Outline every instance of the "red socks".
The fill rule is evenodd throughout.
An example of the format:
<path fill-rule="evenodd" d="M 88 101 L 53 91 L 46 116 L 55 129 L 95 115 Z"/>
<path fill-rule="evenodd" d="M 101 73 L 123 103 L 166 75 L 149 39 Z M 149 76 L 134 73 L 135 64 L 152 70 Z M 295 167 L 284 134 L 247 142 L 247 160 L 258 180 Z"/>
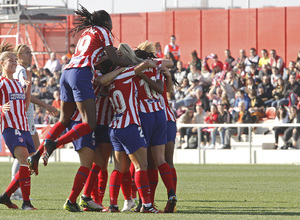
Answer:
<path fill-rule="evenodd" d="M 66 128 L 63 124 L 60 123 L 62 122 L 57 122 L 49 131 L 45 138 L 45 139 L 49 139 L 56 140 L 58 137 Z M 41 156 L 44 150 L 44 140 L 39 147 L 38 150 L 40 153 Z"/>
<path fill-rule="evenodd" d="M 141 170 L 136 172 L 135 173 L 135 183 L 138 190 L 143 204 L 146 204 L 151 203 L 150 193 L 151 195 L 153 194 L 149 192 L 151 191 L 150 190 L 149 181 L 147 175 L 147 171 L 143 171 Z"/>
<path fill-rule="evenodd" d="M 131 179 L 131 196 L 134 200 L 137 196 L 137 188 L 135 182 L 135 168 L 132 162 L 130 167 Z"/>
<path fill-rule="evenodd" d="M 131 174 L 129 171 L 123 174 L 123 175 L 121 187 L 124 197 L 125 200 L 130 200 L 131 198 Z"/>
<path fill-rule="evenodd" d="M 91 133 L 89 132 L 93 132 L 92 131 L 90 127 L 87 123 L 80 123 L 75 126 L 65 134 L 58 139 L 57 147 L 58 146 L 63 145 L 74 141 L 85 135 Z"/>
<path fill-rule="evenodd" d="M 170 166 L 166 163 L 159 165 L 158 167 L 160 174 L 161 177 L 163 181 L 166 188 L 167 188 L 167 192 L 169 193 L 171 189 L 174 189 L 173 182 L 172 172 Z"/>
<path fill-rule="evenodd" d="M 114 170 L 111 175 L 110 178 L 109 186 L 110 200 L 110 205 L 117 205 L 118 196 L 120 188 L 120 186 L 122 182 L 123 173 L 122 173 L 118 171 Z"/>
<path fill-rule="evenodd" d="M 23 201 L 29 201 L 31 183 L 30 172 L 28 166 L 20 165 L 19 174 L 19 183 L 21 190 L 23 198 Z"/>
<path fill-rule="evenodd" d="M 80 193 L 82 189 L 83 188 L 90 171 L 87 167 L 81 166 L 80 166 L 76 174 L 74 181 L 73 187 L 70 194 L 69 199 L 71 203 L 76 203 L 76 200 Z"/>
<path fill-rule="evenodd" d="M 84 189 L 83 194 L 84 195 L 88 197 L 91 197 L 91 193 L 95 185 L 96 179 L 97 181 L 99 171 L 101 170 L 101 167 L 97 165 L 94 163 L 89 173 L 89 175 L 86 182 Z"/>
<path fill-rule="evenodd" d="M 106 170 L 101 170 L 98 175 L 98 181 L 99 197 L 99 203 L 102 204 L 106 188 L 107 181 L 108 177 L 108 171 Z"/>
<path fill-rule="evenodd" d="M 8 196 L 10 197 L 12 194 L 13 193 L 18 189 L 20 185 L 19 184 L 19 172 L 21 171 L 18 171 L 15 175 L 14 179 L 11 182 L 5 191 Z"/>
<path fill-rule="evenodd" d="M 177 183 L 177 175 L 176 170 L 174 167 L 170 170 L 172 171 L 173 183 L 175 193 L 176 195 Z"/>
<path fill-rule="evenodd" d="M 96 180 L 93 188 L 91 194 L 92 199 L 97 203 L 100 204 L 99 202 L 99 198 L 98 183 L 98 176 Z"/>
<path fill-rule="evenodd" d="M 150 184 L 150 190 L 151 194 L 150 199 L 151 197 L 151 203 L 154 204 L 154 200 L 156 188 L 158 183 L 158 170 L 156 169 L 148 169 L 147 172 L 148 179 Z M 136 185 L 137 187 L 138 189 L 138 185 Z M 136 176 L 135 177 L 136 179 Z M 140 194 L 140 191 L 139 192 Z"/>

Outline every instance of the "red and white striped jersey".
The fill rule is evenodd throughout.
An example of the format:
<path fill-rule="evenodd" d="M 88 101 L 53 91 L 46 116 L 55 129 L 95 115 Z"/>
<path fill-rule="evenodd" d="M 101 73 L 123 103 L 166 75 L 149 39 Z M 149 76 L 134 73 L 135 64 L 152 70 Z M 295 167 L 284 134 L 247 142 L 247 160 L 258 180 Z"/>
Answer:
<path fill-rule="evenodd" d="M 98 85 L 93 84 L 93 89 L 95 94 L 96 100 L 95 99 L 96 105 L 96 124 L 99 125 L 109 125 L 111 122 L 113 115 L 113 109 L 110 101 L 109 100 L 107 92 L 103 92 L 103 89 L 105 89 L 105 87 Z M 71 119 L 71 120 L 76 121 L 81 121 L 82 119 L 78 109 L 76 109 L 76 110 Z M 102 74 L 99 73 L 95 73 L 94 76 L 94 78 Z"/>
<path fill-rule="evenodd" d="M 97 26 L 93 26 L 84 31 L 81 36 L 77 44 L 75 52 L 72 56 L 72 57 L 68 65 L 66 65 L 65 69 L 80 67 L 90 66 L 94 71 L 94 65 L 100 58 L 102 55 L 103 57 L 104 47 L 107 46 L 113 45 L 113 42 L 111 33 L 108 29 Z"/>
<path fill-rule="evenodd" d="M 160 94 L 160 100 L 165 112 L 166 118 L 167 121 L 171 121 L 176 122 L 176 118 L 172 110 L 169 106 L 169 103 L 167 98 L 166 83 L 165 81 L 164 84 L 164 90 L 162 94 Z"/>
<path fill-rule="evenodd" d="M 160 101 L 159 94 L 149 86 L 149 84 L 141 78 L 139 77 L 135 77 L 134 80 L 137 87 L 138 92 L 139 110 L 141 112 L 147 113 L 154 112 L 158 111 L 163 109 L 163 106 L 162 106 Z M 158 70 L 157 72 L 157 68 L 149 68 L 144 70 L 143 71 L 143 75 L 144 74 L 154 81 L 155 81 L 159 79 L 163 82 L 164 82 L 164 76 Z M 156 64 L 159 65 L 159 62 Z"/>
<path fill-rule="evenodd" d="M 132 79 L 135 77 L 134 67 L 130 67 L 126 69 L 120 74 L 116 77 L 109 87 L 109 98 L 112 104 L 114 111 L 114 116 L 110 125 L 111 128 L 124 128 L 131 124 L 136 124 L 141 127 L 141 125 L 138 113 L 138 103 L 136 97 L 136 87 Z"/>
<path fill-rule="evenodd" d="M 25 94 L 23 88 L 21 84 L 18 80 L 11 80 L 2 76 L 0 76 L 0 104 L 2 107 L 5 103 L 10 102 L 10 110 L 5 113 L 1 112 L 1 131 L 8 127 L 24 131 L 29 131 L 29 128 L 26 113 L 25 111 L 26 107 L 25 98 Z"/>

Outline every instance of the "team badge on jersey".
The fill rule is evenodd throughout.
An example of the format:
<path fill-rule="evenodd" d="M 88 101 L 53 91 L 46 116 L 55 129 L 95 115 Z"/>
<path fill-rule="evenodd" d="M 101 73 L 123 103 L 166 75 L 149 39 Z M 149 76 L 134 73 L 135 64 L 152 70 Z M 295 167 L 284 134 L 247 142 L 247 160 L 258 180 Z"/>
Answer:
<path fill-rule="evenodd" d="M 22 137 L 18 137 L 18 139 L 20 143 L 24 142 L 24 139 Z"/>

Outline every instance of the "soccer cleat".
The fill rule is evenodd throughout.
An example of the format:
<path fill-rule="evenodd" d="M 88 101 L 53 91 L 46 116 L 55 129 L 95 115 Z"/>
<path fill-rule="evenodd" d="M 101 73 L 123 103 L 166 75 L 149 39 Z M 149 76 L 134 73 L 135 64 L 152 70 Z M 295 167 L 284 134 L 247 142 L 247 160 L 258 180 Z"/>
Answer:
<path fill-rule="evenodd" d="M 134 208 L 135 208 L 136 205 L 133 199 L 129 199 L 131 200 L 125 200 L 124 203 L 123 209 L 121 210 L 122 212 L 126 211 L 130 211 Z"/>
<path fill-rule="evenodd" d="M 58 142 L 51 139 L 45 139 L 44 142 L 44 150 L 42 158 L 43 160 L 44 165 L 47 166 L 49 157 L 50 157 L 53 152 L 56 149 L 57 143 Z"/>
<path fill-rule="evenodd" d="M 64 209 L 70 212 L 82 212 L 78 204 L 76 203 L 71 203 L 69 199 L 67 199 L 67 200 L 63 207 Z"/>
<path fill-rule="evenodd" d="M 118 206 L 112 205 L 110 205 L 108 209 L 108 212 L 112 212 L 110 213 L 115 212 L 120 212 L 118 208 Z"/>
<path fill-rule="evenodd" d="M 95 203 L 98 204 L 102 209 L 98 211 L 102 212 L 100 211 L 104 212 L 105 212 L 105 209 L 106 210 L 102 204 Z M 83 208 L 83 211 L 95 211 L 88 208 Z M 104 211 L 103 211 L 103 210 L 104 210 Z"/>
<path fill-rule="evenodd" d="M 22 205 L 22 208 L 20 209 L 25 210 L 37 210 L 35 207 L 34 208 L 30 201 L 24 201 Z"/>
<path fill-rule="evenodd" d="M 16 204 L 12 203 L 10 199 L 6 193 L 4 193 L 4 194 L 0 196 L 0 204 L 4 204 L 5 205 L 10 209 L 18 209 L 18 206 Z"/>
<path fill-rule="evenodd" d="M 164 207 L 164 212 L 167 213 L 174 213 L 174 209 L 176 205 L 177 199 L 176 195 L 172 195 L 174 196 L 170 196 L 165 208 Z"/>
<path fill-rule="evenodd" d="M 40 156 L 39 152 L 38 152 L 33 155 L 28 157 L 27 160 L 28 165 L 29 163 L 29 168 L 31 172 L 31 174 L 35 173 L 35 175 L 38 175 L 38 167 Z"/>
<path fill-rule="evenodd" d="M 152 205 L 149 207 L 145 207 L 143 204 L 140 211 L 142 213 L 153 213 L 158 214 L 159 213 L 163 213 L 163 212 L 157 209 Z"/>
<path fill-rule="evenodd" d="M 101 206 L 93 201 L 90 197 L 81 196 L 80 202 L 80 206 L 82 206 L 84 208 L 88 208 L 90 212 L 91 211 L 102 211 L 103 207 L 104 206 Z"/>
<path fill-rule="evenodd" d="M 138 201 L 138 205 L 136 207 L 133 211 L 134 212 L 140 212 L 140 211 L 142 207 L 142 203 L 140 199 Z"/>

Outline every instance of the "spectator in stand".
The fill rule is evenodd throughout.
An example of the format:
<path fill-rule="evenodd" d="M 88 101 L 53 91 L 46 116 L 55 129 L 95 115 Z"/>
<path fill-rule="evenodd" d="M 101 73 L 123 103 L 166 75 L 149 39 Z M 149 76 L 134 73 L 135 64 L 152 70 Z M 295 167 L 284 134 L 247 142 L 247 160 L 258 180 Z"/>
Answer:
<path fill-rule="evenodd" d="M 245 63 L 245 70 L 248 74 L 250 71 L 250 67 L 253 63 L 257 68 L 258 66 L 258 65 L 260 58 L 257 54 L 256 50 L 255 48 L 251 48 L 249 52 L 249 56 L 246 59 L 244 65 Z"/>
<path fill-rule="evenodd" d="M 196 92 L 196 100 L 197 98 L 196 104 L 198 103 L 202 104 L 204 111 L 206 111 L 206 112 L 210 110 L 210 105 L 208 97 L 205 95 L 207 94 L 202 92 L 204 91 L 199 89 Z"/>
<path fill-rule="evenodd" d="M 61 73 L 63 71 L 65 67 L 69 62 L 69 57 L 68 59 L 67 55 L 64 55 L 61 57 L 62 63 L 60 71 Z"/>
<path fill-rule="evenodd" d="M 70 60 L 71 59 L 73 54 L 75 53 L 76 45 L 74 44 L 70 44 L 69 49 L 69 53 L 68 51 L 67 56 Z"/>
<path fill-rule="evenodd" d="M 59 85 L 61 74 L 59 71 L 54 71 L 53 76 L 53 77 L 55 80 L 56 85 L 59 87 L 61 85 Z"/>
<path fill-rule="evenodd" d="M 283 59 L 277 55 L 275 50 L 273 48 L 270 52 L 270 56 L 269 63 L 271 67 L 277 67 L 279 69 L 279 73 L 282 75 L 283 75 L 283 71 L 284 65 Z"/>
<path fill-rule="evenodd" d="M 53 93 L 53 97 L 54 99 L 52 103 L 52 106 L 56 108 L 59 112 L 60 111 L 61 105 L 60 94 L 59 90 L 55 90 Z M 50 114 L 49 123 L 51 124 L 55 124 L 59 119 L 60 115 L 56 116 L 51 116 Z"/>
<path fill-rule="evenodd" d="M 46 86 L 42 86 L 40 89 L 39 97 L 37 97 L 46 103 L 50 105 L 51 105 L 53 100 L 53 96 L 51 92 L 50 94 L 50 91 L 48 91 Z"/>
<path fill-rule="evenodd" d="M 215 69 L 215 73 L 216 73 L 220 72 L 223 68 L 223 64 L 222 62 L 218 60 L 218 56 L 217 55 L 212 53 L 211 55 L 210 53 L 210 55 L 206 57 L 204 61 L 206 70 L 209 70 L 207 71 L 212 72 L 213 69 Z M 213 61 L 211 67 L 211 69 L 208 65 L 207 61 L 209 58 L 213 59 Z M 217 68 L 217 69 L 214 68 L 218 67 Z"/>
<path fill-rule="evenodd" d="M 194 112 L 193 108 L 187 108 L 184 114 L 183 114 L 179 117 L 178 122 L 182 124 L 191 124 L 192 122 L 192 120 L 194 116 Z M 178 125 L 178 127 L 180 134 L 180 145 L 185 142 L 184 137 L 187 133 L 187 129 L 189 128 L 185 127 L 180 127 L 180 125 Z M 187 141 L 188 143 L 188 138 Z"/>
<path fill-rule="evenodd" d="M 60 61 L 56 58 L 56 54 L 57 53 L 53 52 L 50 54 L 50 58 L 46 63 L 44 67 L 44 69 L 49 69 L 49 70 L 52 74 L 55 70 L 60 71 L 61 71 L 61 65 Z"/>
<path fill-rule="evenodd" d="M 177 64 L 177 69 L 175 73 L 174 72 L 174 76 L 177 82 L 180 84 L 182 83 L 182 81 L 187 75 L 186 69 L 183 68 L 183 64 L 182 61 L 178 61 Z"/>
<path fill-rule="evenodd" d="M 295 60 L 296 64 L 299 60 L 300 62 L 300 51 L 298 51 L 296 61 Z"/>
<path fill-rule="evenodd" d="M 192 124 L 204 124 L 204 118 L 206 117 L 206 113 L 203 108 L 203 105 L 201 103 L 197 103 L 196 106 L 196 111 L 192 120 Z M 187 140 L 190 140 L 190 137 L 193 135 L 197 135 L 198 133 L 198 129 L 197 127 L 187 128 Z M 191 146 L 188 141 L 186 149 L 193 149 L 197 148 L 197 145 Z M 203 145 L 203 142 L 201 142 L 201 145 Z"/>
<path fill-rule="evenodd" d="M 232 124 L 240 124 L 251 123 L 251 116 L 250 114 L 245 108 L 246 105 L 244 101 L 240 101 L 242 102 L 239 102 L 239 112 L 235 112 L 232 119 Z M 241 141 L 241 137 L 242 133 L 244 133 L 248 134 L 248 128 L 244 128 L 240 127 L 236 128 L 237 127 L 231 127 L 225 130 L 225 147 L 224 145 L 223 149 L 231 149 L 231 136 L 237 134 L 238 136 L 238 141 Z"/>
<path fill-rule="evenodd" d="M 187 92 L 185 92 L 189 89 L 190 85 L 189 87 L 189 81 L 187 77 L 184 77 L 180 85 L 181 86 L 175 86 L 174 92 L 175 100 L 179 100 L 184 98 L 186 96 Z"/>
<path fill-rule="evenodd" d="M 40 90 L 41 86 L 40 81 L 38 77 L 35 77 L 33 80 L 33 84 L 31 89 L 32 93 L 33 96 L 38 97 L 39 97 Z"/>
<path fill-rule="evenodd" d="M 239 54 L 239 57 L 231 64 L 235 66 L 233 67 L 236 68 L 236 65 L 240 63 L 243 63 L 244 64 L 246 60 L 246 57 L 247 59 L 246 53 L 244 49 L 241 49 L 239 52 L 240 56 Z"/>
<path fill-rule="evenodd" d="M 296 71 L 295 66 L 296 68 L 296 63 L 294 61 L 290 61 L 289 66 L 288 68 L 284 68 L 283 76 L 283 80 L 286 81 L 288 80 L 290 75 L 296 75 Z"/>
<path fill-rule="evenodd" d="M 202 94 L 203 89 L 202 88 L 199 84 L 199 80 L 195 79 L 197 80 L 192 81 L 191 85 L 185 92 L 185 97 L 183 99 L 177 100 L 175 104 L 175 108 L 177 109 L 182 106 L 188 107 L 193 105 L 197 103 L 198 101 L 196 96 L 197 90 L 200 90 Z"/>
<path fill-rule="evenodd" d="M 247 79 L 245 87 L 245 93 L 249 93 L 249 90 L 256 90 L 257 92 L 257 86 L 254 81 L 254 79 L 250 77 L 250 78 Z"/>
<path fill-rule="evenodd" d="M 226 63 L 230 64 L 231 69 L 235 66 L 232 65 L 235 60 L 231 55 L 231 51 L 228 49 L 226 49 L 225 52 L 225 58 L 226 56 L 225 63 Z"/>
<path fill-rule="evenodd" d="M 284 98 L 284 82 L 282 78 L 278 78 L 277 82 L 277 86 L 275 88 L 272 92 L 273 98 L 273 102 L 271 104 L 272 107 L 277 107 L 280 100 Z M 281 104 L 286 105 L 288 105 L 288 102 L 284 103 L 283 101 Z"/>
<path fill-rule="evenodd" d="M 230 124 L 231 122 L 232 117 L 230 113 L 227 111 L 225 111 L 225 107 L 223 104 L 219 104 L 218 107 L 218 113 L 217 124 Z M 225 145 L 224 139 L 225 133 L 226 128 L 222 127 L 215 127 L 211 133 L 212 144 L 212 148 L 215 148 L 216 139 L 216 135 L 219 134 L 220 136 L 221 145 L 218 147 L 222 149 Z"/>
<path fill-rule="evenodd" d="M 234 81 L 233 73 L 231 71 L 226 74 L 226 79 L 223 81 L 222 81 L 220 85 L 221 85 L 222 90 L 226 92 L 228 97 L 229 102 L 231 107 L 234 107 L 235 101 L 235 94 L 237 91 L 239 87 L 238 88 L 238 83 L 235 79 Z"/>
<path fill-rule="evenodd" d="M 218 115 L 217 108 L 215 104 L 211 105 L 210 109 L 211 110 L 206 113 L 206 117 L 204 119 L 205 123 L 208 124 L 213 124 L 217 123 Z M 208 149 L 212 149 L 216 146 L 208 144 L 210 143 L 210 133 L 215 129 L 211 127 L 207 127 L 209 128 L 203 128 L 201 131 L 201 139 L 202 143 L 203 141 L 206 136 L 206 144 L 204 148 Z M 199 146 L 202 148 L 203 148 L 203 146 Z"/>
<path fill-rule="evenodd" d="M 196 65 L 196 69 L 199 71 L 201 71 L 202 64 L 201 63 L 201 59 L 199 58 L 198 57 L 196 50 L 195 50 L 191 52 L 191 56 L 192 60 L 189 64 L 194 64 Z M 191 71 L 189 69 L 188 68 L 187 72 Z M 189 66 L 190 68 L 190 65 Z"/>
<path fill-rule="evenodd" d="M 272 72 L 271 69 L 268 68 L 268 65 L 263 65 L 261 69 L 258 74 L 258 77 L 262 82 L 263 76 L 271 76 Z"/>
<path fill-rule="evenodd" d="M 39 70 L 38 70 L 36 65 L 34 65 L 36 64 L 32 65 L 31 69 L 32 71 L 36 77 L 40 77 L 40 73 Z"/>
<path fill-rule="evenodd" d="M 248 75 L 245 71 L 245 65 L 242 63 L 237 64 L 237 70 L 236 75 L 238 79 L 239 87 L 244 87 L 245 85 L 246 80 L 246 76 Z"/>
<path fill-rule="evenodd" d="M 221 100 L 221 104 L 224 105 L 225 109 L 228 110 L 230 106 L 229 100 L 226 92 L 224 91 L 223 90 Z"/>
<path fill-rule="evenodd" d="M 253 63 L 250 67 L 250 71 L 247 76 L 247 78 L 248 80 L 250 75 L 250 79 L 251 78 L 255 79 L 256 82 L 258 78 L 258 74 L 259 72 L 256 65 L 254 64 Z"/>
<path fill-rule="evenodd" d="M 270 106 L 271 105 L 273 96 L 272 97 L 272 92 L 274 88 L 271 83 L 270 81 L 270 77 L 268 75 L 264 75 L 262 79 L 262 84 L 261 82 L 258 86 L 258 90 L 259 90 L 261 95 L 260 96 L 265 103 L 266 106 Z"/>
<path fill-rule="evenodd" d="M 255 90 L 250 90 L 248 94 L 249 98 L 250 98 L 249 109 L 248 109 L 252 117 L 252 121 L 250 122 L 257 123 L 258 123 L 264 115 L 264 111 L 265 105 L 264 101 L 259 97 L 257 97 L 257 91 Z"/>
<path fill-rule="evenodd" d="M 296 80 L 299 81 L 300 81 L 300 61 L 297 61 L 295 68 L 296 74 Z"/>
<path fill-rule="evenodd" d="M 296 104 L 297 102 L 297 97 L 299 97 L 300 95 L 300 85 L 296 80 L 296 76 L 294 75 L 290 75 L 289 80 L 285 85 L 284 94 L 284 98 L 279 101 L 278 105 L 285 105 L 289 104 L 292 106 Z"/>
<path fill-rule="evenodd" d="M 268 65 L 269 63 L 269 58 L 268 53 L 266 49 L 262 49 L 261 54 L 261 58 L 259 60 L 258 67 L 261 68 L 262 68 L 263 65 Z"/>
<path fill-rule="evenodd" d="M 201 75 L 199 70 L 197 70 L 196 65 L 192 63 L 190 65 L 190 71 L 187 75 L 187 77 L 189 81 L 189 82 L 193 82 L 195 80 L 199 80 Z"/>
<path fill-rule="evenodd" d="M 300 128 L 298 127 L 289 127 L 284 131 L 283 142 L 284 140 L 284 145 L 281 149 L 297 148 L 296 144 L 298 139 L 300 135 Z M 295 124 L 299 124 L 300 122 L 300 114 L 299 109 L 297 112 L 297 108 L 294 106 L 292 106 L 289 111 L 289 123 Z M 289 143 L 289 141 L 292 137 L 291 143 Z"/>
<path fill-rule="evenodd" d="M 221 87 L 216 87 L 216 85 L 213 85 L 210 90 L 208 96 L 208 97 L 210 101 L 212 105 L 213 104 L 217 106 L 220 104 L 221 104 L 222 100 L 222 95 L 223 91 Z"/>
<path fill-rule="evenodd" d="M 272 67 L 272 73 L 270 79 L 271 79 L 271 83 L 275 89 L 276 85 L 277 87 L 277 82 L 278 78 L 282 78 L 282 74 L 281 76 L 277 67 Z"/>
<path fill-rule="evenodd" d="M 35 105 L 34 120 L 34 124 L 43 124 L 44 122 L 43 123 L 44 115 L 42 111 L 42 108 L 40 106 L 36 105 Z"/>
<path fill-rule="evenodd" d="M 289 122 L 289 118 L 288 113 L 286 107 L 282 106 L 280 106 L 277 108 L 276 115 L 274 123 L 285 124 Z M 274 149 L 279 149 L 278 146 L 278 142 L 279 136 L 280 134 L 284 134 L 285 130 L 289 127 L 274 127 L 273 130 L 274 130 L 275 140 Z"/>
<path fill-rule="evenodd" d="M 245 92 L 244 90 L 240 89 L 239 89 L 236 94 L 237 96 L 237 100 L 236 98 L 235 104 L 233 110 L 235 111 L 239 111 L 239 102 L 243 101 L 244 103 L 245 101 L 245 109 L 248 110 L 249 106 L 250 100 L 248 96 Z"/>
<path fill-rule="evenodd" d="M 159 58 L 164 58 L 164 54 L 163 54 L 160 42 L 156 42 L 155 45 L 156 53 L 156 57 Z"/>
<path fill-rule="evenodd" d="M 59 89 L 55 81 L 55 78 L 54 77 L 50 77 L 48 81 L 47 82 L 47 89 L 53 96 L 54 91 L 59 90 Z M 53 99 L 54 101 L 54 98 Z"/>
<path fill-rule="evenodd" d="M 177 62 L 178 61 L 180 60 L 180 55 L 181 55 L 179 46 L 175 44 L 176 39 L 175 35 L 171 35 L 170 39 L 170 43 L 169 44 L 165 46 L 164 53 L 165 57 L 168 59 L 172 59 L 172 60 L 174 64 L 175 66 Z"/>

